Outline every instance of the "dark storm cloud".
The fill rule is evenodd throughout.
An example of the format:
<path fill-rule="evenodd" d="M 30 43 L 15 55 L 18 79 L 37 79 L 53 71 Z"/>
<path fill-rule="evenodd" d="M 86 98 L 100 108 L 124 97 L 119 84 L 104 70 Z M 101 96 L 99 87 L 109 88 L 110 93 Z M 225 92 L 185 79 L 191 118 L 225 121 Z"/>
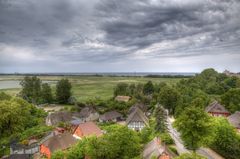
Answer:
<path fill-rule="evenodd" d="M 137 63 L 138 60 L 148 60 L 150 64 L 153 59 L 176 58 L 198 57 L 203 61 L 200 56 L 210 55 L 215 56 L 220 55 L 229 56 L 233 55 L 239 58 L 240 40 L 240 2 L 237 0 L 142 0 L 135 1 L 131 0 L 90 0 L 92 1 L 76 0 L 0 0 L 0 72 L 12 65 L 18 66 L 27 65 L 31 67 L 35 64 L 41 63 L 39 67 L 45 64 L 48 65 L 51 63 L 58 65 L 61 63 L 83 64 L 94 65 L 100 64 L 105 66 L 109 63 L 113 63 L 125 61 L 132 62 L 131 60 Z M 106 66 L 106 69 L 112 69 Z"/>
<path fill-rule="evenodd" d="M 172 1 L 164 0 L 156 1 L 156 3 L 149 3 L 152 1 L 133 1 L 129 0 L 121 1 L 109 1 L 105 0 L 97 7 L 98 11 L 97 13 L 103 17 L 102 28 L 106 33 L 106 42 L 114 45 L 126 47 L 134 47 L 138 49 L 145 48 L 155 43 L 159 43 L 163 41 L 170 40 L 170 42 L 189 37 L 189 44 L 191 44 L 192 38 L 190 37 L 198 35 L 200 39 L 202 35 L 207 34 L 207 39 L 204 39 L 196 44 L 200 44 L 199 48 L 205 45 L 212 45 L 208 43 L 213 42 L 213 45 L 222 46 L 225 41 L 231 43 L 233 41 L 240 43 L 240 14 L 237 14 L 240 9 L 239 1 L 223 1 L 219 0 L 205 1 L 189 1 L 185 3 L 182 1 Z M 184 45 L 182 49 L 187 49 Z M 166 51 L 169 52 L 168 48 Z"/>

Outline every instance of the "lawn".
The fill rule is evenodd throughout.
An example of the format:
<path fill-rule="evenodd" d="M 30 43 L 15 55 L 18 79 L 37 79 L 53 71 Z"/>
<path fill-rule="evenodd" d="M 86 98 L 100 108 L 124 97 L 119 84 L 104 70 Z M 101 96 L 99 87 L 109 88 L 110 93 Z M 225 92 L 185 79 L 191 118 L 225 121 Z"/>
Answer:
<path fill-rule="evenodd" d="M 72 84 L 72 90 L 73 94 L 77 99 L 78 101 L 83 102 L 89 99 L 99 98 L 104 99 L 108 99 L 112 97 L 114 88 L 115 87 L 117 83 L 121 82 L 130 83 L 145 83 L 150 80 L 154 83 L 167 82 L 165 83 L 173 84 L 180 80 L 180 78 L 157 78 L 135 77 L 110 77 L 106 76 L 102 77 L 94 76 L 46 76 L 40 76 L 41 79 L 45 81 L 56 81 L 61 79 L 62 78 L 68 78 Z M 23 76 L 0 76 L 0 82 L 3 80 L 19 80 L 23 79 Z M 11 89 L 4 89 L 0 90 L 12 95 L 16 95 L 21 89 L 13 88 Z M 54 91 L 55 89 L 55 84 L 52 84 L 52 87 Z"/>

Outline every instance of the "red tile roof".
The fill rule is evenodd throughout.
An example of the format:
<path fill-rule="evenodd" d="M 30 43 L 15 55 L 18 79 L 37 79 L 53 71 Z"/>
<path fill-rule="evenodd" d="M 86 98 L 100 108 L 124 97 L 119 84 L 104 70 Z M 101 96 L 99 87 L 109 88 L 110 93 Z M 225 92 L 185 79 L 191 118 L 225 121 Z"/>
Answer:
<path fill-rule="evenodd" d="M 102 135 L 102 132 L 100 128 L 93 122 L 84 122 L 86 123 L 82 123 L 78 125 L 77 129 L 79 128 L 81 131 L 83 136 L 85 136 L 96 135 L 97 137 Z"/>

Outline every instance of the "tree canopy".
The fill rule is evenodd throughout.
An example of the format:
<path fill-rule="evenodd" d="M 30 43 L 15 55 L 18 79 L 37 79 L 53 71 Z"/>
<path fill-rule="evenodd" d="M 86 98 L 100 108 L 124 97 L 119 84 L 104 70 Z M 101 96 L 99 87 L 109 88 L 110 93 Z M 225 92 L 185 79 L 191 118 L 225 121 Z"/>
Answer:
<path fill-rule="evenodd" d="M 211 120 L 210 116 L 201 109 L 197 107 L 188 107 L 190 108 L 186 108 L 183 112 L 176 120 L 174 124 L 177 129 L 181 134 L 181 138 L 184 142 L 184 145 L 188 148 L 194 151 L 198 150 L 197 149 L 205 144 L 209 136 L 212 132 L 211 126 Z"/>
<path fill-rule="evenodd" d="M 116 125 L 112 125 L 114 126 L 110 126 L 106 129 L 107 133 L 103 136 L 98 138 L 95 137 L 85 138 L 79 142 L 76 146 L 74 146 L 68 150 L 66 154 L 67 158 L 76 159 L 82 159 L 86 156 L 90 157 L 92 159 L 117 159 L 115 158 L 124 159 L 131 159 L 136 157 L 140 155 L 141 146 L 140 145 L 140 139 L 136 132 L 127 128 L 127 127 Z M 62 153 L 57 155 L 62 156 Z"/>
<path fill-rule="evenodd" d="M 214 121 L 214 128 L 213 141 L 211 144 L 211 148 L 212 148 L 223 156 L 229 159 L 239 159 L 240 153 L 240 135 L 236 132 L 235 128 L 232 127 L 225 118 L 215 118 Z"/>

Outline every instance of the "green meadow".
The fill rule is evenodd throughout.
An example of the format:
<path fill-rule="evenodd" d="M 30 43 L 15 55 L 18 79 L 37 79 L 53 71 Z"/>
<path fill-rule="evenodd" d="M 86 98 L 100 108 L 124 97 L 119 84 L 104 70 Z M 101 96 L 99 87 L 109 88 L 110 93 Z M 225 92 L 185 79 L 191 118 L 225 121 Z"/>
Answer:
<path fill-rule="evenodd" d="M 79 102 L 85 102 L 86 100 L 98 98 L 103 99 L 103 100 L 111 98 L 113 96 L 113 92 L 114 88 L 117 84 L 118 83 L 122 82 L 129 83 L 146 83 L 146 82 L 151 80 L 152 82 L 156 84 L 161 82 L 165 82 L 169 84 L 174 84 L 182 78 L 159 78 L 137 77 L 116 77 L 102 76 L 104 77 L 96 76 L 39 76 L 39 79 L 40 77 L 42 81 L 54 81 L 51 85 L 53 89 L 54 92 L 55 88 L 55 83 L 62 78 L 66 78 L 69 79 L 72 84 L 72 88 L 73 96 L 75 96 Z M 21 89 L 22 88 L 15 88 L 1 89 L 1 81 L 14 81 L 18 82 L 22 80 L 24 76 L 0 76 L 0 91 L 2 91 L 12 95 L 16 95 Z"/>

